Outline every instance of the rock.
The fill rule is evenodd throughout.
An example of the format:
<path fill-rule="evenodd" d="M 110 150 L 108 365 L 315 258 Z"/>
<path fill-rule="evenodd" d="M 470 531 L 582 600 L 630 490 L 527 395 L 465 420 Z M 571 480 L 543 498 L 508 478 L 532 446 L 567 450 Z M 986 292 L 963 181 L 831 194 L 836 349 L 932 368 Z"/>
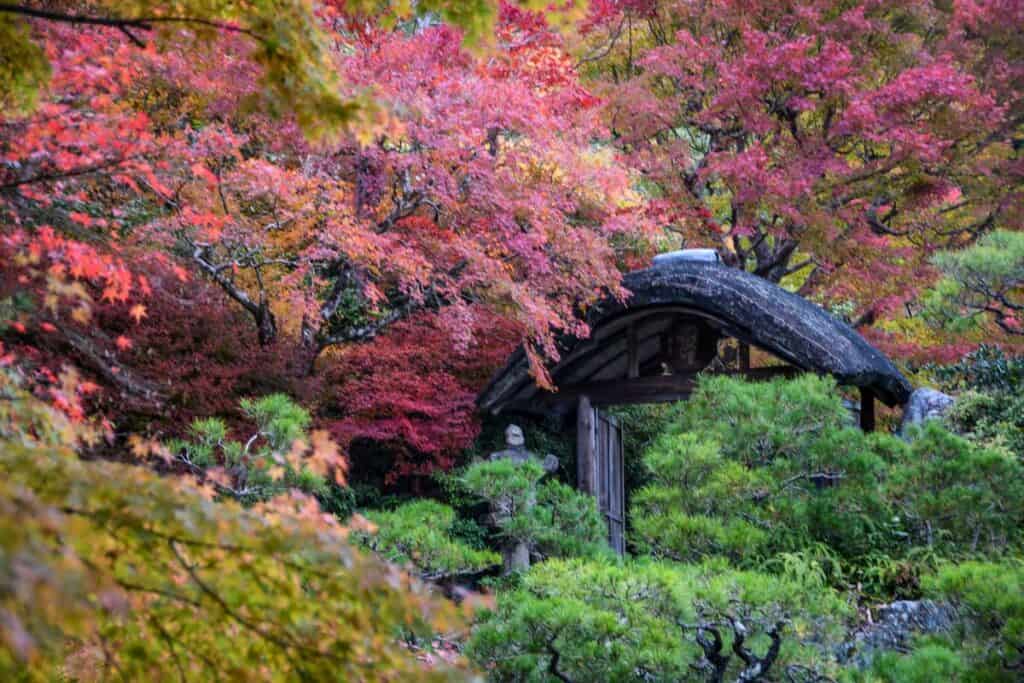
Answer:
<path fill-rule="evenodd" d="M 852 633 L 850 638 L 840 647 L 837 657 L 841 663 L 849 664 L 861 670 L 869 668 L 876 657 L 887 652 L 907 652 L 915 635 L 925 635 L 949 631 L 958 621 L 958 614 L 952 606 L 927 600 L 916 601 L 898 601 L 876 608 L 874 623 L 864 625 Z"/>
<path fill-rule="evenodd" d="M 904 408 L 904 413 L 899 432 L 902 436 L 906 436 L 908 428 L 912 425 L 920 425 L 931 419 L 941 419 L 952 407 L 956 400 L 952 396 L 930 388 L 919 388 L 914 390 Z"/>

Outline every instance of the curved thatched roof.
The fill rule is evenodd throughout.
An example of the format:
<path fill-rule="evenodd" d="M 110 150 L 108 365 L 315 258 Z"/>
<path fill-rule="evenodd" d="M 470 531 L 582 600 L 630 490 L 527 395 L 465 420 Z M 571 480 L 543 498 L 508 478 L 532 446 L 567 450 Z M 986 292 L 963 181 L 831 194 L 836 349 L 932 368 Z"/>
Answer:
<path fill-rule="evenodd" d="M 624 303 L 609 299 L 591 309 L 586 317 L 593 334 L 588 340 L 569 338 L 562 341 L 562 359 L 549 370 L 557 386 L 625 377 L 628 327 L 632 329 L 641 364 L 658 353 L 658 337 L 670 324 L 671 317 L 681 314 L 700 319 L 719 331 L 771 353 L 802 370 L 833 375 L 840 384 L 870 389 L 879 399 L 890 405 L 905 404 L 913 388 L 885 356 L 866 342 L 855 330 L 814 304 L 759 277 L 717 263 L 674 260 L 625 275 L 624 285 L 633 295 Z M 497 411 L 508 405 L 524 405 L 545 393 L 530 380 L 526 356 L 520 348 L 480 395 L 477 404 L 484 410 Z"/>

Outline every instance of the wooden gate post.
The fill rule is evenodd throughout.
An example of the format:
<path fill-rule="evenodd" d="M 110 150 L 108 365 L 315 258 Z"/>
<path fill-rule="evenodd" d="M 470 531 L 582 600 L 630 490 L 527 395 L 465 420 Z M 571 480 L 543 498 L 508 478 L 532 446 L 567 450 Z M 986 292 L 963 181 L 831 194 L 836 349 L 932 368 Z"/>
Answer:
<path fill-rule="evenodd" d="M 875 395 L 870 389 L 862 388 L 860 390 L 861 403 L 860 410 L 860 423 L 861 429 L 865 432 L 873 432 L 876 426 L 875 405 Z"/>
<path fill-rule="evenodd" d="M 577 411 L 577 463 L 578 485 L 579 490 L 594 496 L 597 494 L 597 474 L 596 421 L 594 411 L 588 396 L 580 396 Z"/>

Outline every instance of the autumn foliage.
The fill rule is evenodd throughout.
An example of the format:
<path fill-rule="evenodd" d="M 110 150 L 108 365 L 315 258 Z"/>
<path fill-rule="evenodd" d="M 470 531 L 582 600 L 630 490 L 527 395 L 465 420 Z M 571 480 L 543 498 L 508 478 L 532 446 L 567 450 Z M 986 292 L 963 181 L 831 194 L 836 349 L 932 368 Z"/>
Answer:
<path fill-rule="evenodd" d="M 44 395 L 78 416 L 107 420 L 109 439 L 140 427 L 151 435 L 176 436 L 191 419 L 218 415 L 239 426 L 238 399 L 278 391 L 299 397 L 342 444 L 370 439 L 392 453 L 391 479 L 449 467 L 478 431 L 471 398 L 512 345 L 522 341 L 542 385 L 560 333 L 587 334 L 576 314 L 602 296 L 621 296 L 620 271 L 642 265 L 651 251 L 676 244 L 717 246 L 727 261 L 788 285 L 846 315 L 883 348 L 908 359 L 955 359 L 991 329 L 951 332 L 927 317 L 923 290 L 936 281 L 935 250 L 969 245 L 994 228 L 1014 229 L 1020 216 L 1020 49 L 1006 29 L 1018 17 L 1012 3 L 833 4 L 601 2 L 549 14 L 509 2 L 460 13 L 447 5 L 383 9 L 373 3 L 301 5 L 182 7 L 196 16 L 168 17 L 159 4 L 56 3 L 0 12 L 5 34 L 16 37 L 27 77 L 6 82 L 0 173 L 3 339 Z M 59 379 L 63 366 L 74 367 L 83 381 L 70 397 Z"/>
<path fill-rule="evenodd" d="M 330 105 L 311 134 L 309 102 L 284 91 L 296 84 L 277 81 L 283 66 L 266 55 L 263 8 L 244 18 L 231 14 L 149 33 L 132 24 L 117 27 L 3 14 L 3 20 L 31 32 L 30 45 L 42 49 L 51 74 L 36 103 L 4 121 L 2 196 L 4 242 L 9 344 L 55 375 L 68 358 L 111 396 L 95 396 L 96 405 L 149 421 L 231 413 L 238 397 L 276 389 L 325 401 L 314 406 L 343 441 L 357 436 L 384 441 L 428 458 L 415 472 L 445 465 L 476 433 L 470 396 L 515 341 L 526 341 L 540 382 L 545 380 L 542 358 L 557 356 L 554 334 L 584 332 L 575 316 L 578 307 L 619 289 L 619 268 L 637 264 L 658 238 L 628 169 L 610 152 L 590 144 L 608 135 L 599 101 L 578 78 L 564 38 L 531 10 L 502 5 L 486 49 L 468 50 L 458 28 L 420 17 L 420 31 L 395 30 L 393 19 L 327 4 L 316 7 L 316 47 L 332 65 L 322 76 L 352 110 L 328 130 Z M 404 364 L 410 328 L 388 329 L 405 319 L 427 321 L 427 335 Z M 62 16 L 86 16 L 90 6 L 68 6 Z M 290 17 L 278 32 L 296 31 L 303 20 Z M 130 37 L 151 36 L 142 49 Z M 325 66 L 309 55 L 313 72 Z"/>
<path fill-rule="evenodd" d="M 1016 0 L 687 1 L 399 0 L 27 0 L 0 4 L 0 642 L 0 671 L 52 675 L 203 680 L 211 677 L 388 680 L 420 674 L 421 633 L 459 623 L 401 573 L 353 551 L 333 513 L 351 512 L 352 476 L 373 471 L 385 492 L 425 488 L 433 475 L 461 465 L 482 428 L 473 399 L 515 347 L 523 346 L 535 381 L 547 389 L 563 335 L 588 336 L 583 314 L 606 297 L 626 298 L 621 273 L 648 265 L 652 253 L 682 247 L 714 247 L 725 261 L 805 295 L 849 322 L 909 371 L 958 359 L 984 342 L 1010 356 L 1020 351 L 1024 254 L 1021 243 L 1024 130 L 1024 5 Z M 443 509 L 433 543 L 483 543 Z"/>
<path fill-rule="evenodd" d="M 590 20 L 584 26 L 586 52 L 579 70 L 594 80 L 593 92 L 606 98 L 606 114 L 618 148 L 643 175 L 653 206 L 661 210 L 669 227 L 693 245 L 718 244 L 729 261 L 774 281 L 782 281 L 825 303 L 849 308 L 851 319 L 868 327 L 877 322 L 872 339 L 903 355 L 928 347 L 947 358 L 966 349 L 925 329 L 918 314 L 921 289 L 936 278 L 929 258 L 936 250 L 965 246 L 995 228 L 1019 229 L 1021 218 L 1021 94 L 1024 87 L 1021 42 L 1006 32 L 1024 19 L 1018 2 L 737 2 L 593 2 Z"/>

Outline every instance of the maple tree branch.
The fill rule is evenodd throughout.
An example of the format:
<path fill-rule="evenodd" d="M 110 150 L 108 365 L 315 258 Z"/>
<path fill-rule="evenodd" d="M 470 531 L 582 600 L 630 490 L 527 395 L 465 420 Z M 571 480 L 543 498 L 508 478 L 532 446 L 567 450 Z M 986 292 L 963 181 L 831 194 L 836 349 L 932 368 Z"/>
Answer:
<path fill-rule="evenodd" d="M 134 34 L 131 31 L 127 26 L 120 26 L 119 29 L 133 44 L 140 48 L 145 48 L 145 43 L 139 38 Z"/>
<path fill-rule="evenodd" d="M 602 59 L 610 53 L 617 43 L 623 32 L 623 28 L 627 17 L 623 16 L 618 25 L 614 30 L 610 32 L 609 40 L 606 46 L 597 49 L 587 56 L 580 59 L 573 67 L 576 69 L 587 63 Z"/>
<path fill-rule="evenodd" d="M 228 604 L 221 595 L 208 586 L 199 576 L 194 565 L 190 564 L 179 551 L 175 542 L 172 540 L 167 542 L 178 563 L 186 572 L 202 593 L 208 597 L 231 619 L 268 642 L 279 647 L 299 673 L 303 673 L 304 669 L 291 653 L 292 649 L 316 656 L 326 656 L 331 659 L 336 659 L 328 653 L 323 653 L 304 646 L 289 633 L 285 632 L 285 638 L 268 632 L 252 621 L 241 615 Z"/>
<path fill-rule="evenodd" d="M 130 33 L 130 29 L 149 31 L 153 30 L 153 24 L 162 23 L 178 23 L 199 25 L 224 31 L 244 34 L 265 43 L 265 38 L 250 29 L 223 22 L 195 17 L 172 16 L 164 17 L 159 16 L 127 17 L 100 17 L 65 13 L 39 9 L 14 4 L 0 3 L 0 13 L 14 14 L 38 19 L 63 23 L 90 25 L 117 28 L 126 34 L 136 44 L 144 48 L 142 41 Z"/>
<path fill-rule="evenodd" d="M 184 667 L 178 654 L 176 646 L 177 642 L 160 622 L 162 620 L 152 617 L 147 620 L 156 630 L 159 636 L 167 646 L 170 651 L 172 659 L 178 672 L 181 683 L 186 683 L 188 679 Z M 209 667 L 210 662 L 204 659 Z"/>
<path fill-rule="evenodd" d="M 995 307 L 985 307 L 981 310 L 995 314 L 994 320 L 999 327 L 1006 333 L 1017 336 L 1024 336 L 1024 327 L 1016 327 L 1009 322 L 1010 319 L 1016 320 L 1014 316 L 1007 315 L 1006 312 Z"/>
<path fill-rule="evenodd" d="M 187 243 L 192 247 L 192 260 L 204 271 L 214 279 L 217 284 L 221 286 L 228 295 L 254 316 L 258 313 L 259 307 L 245 292 L 239 289 L 229 280 L 222 275 L 223 271 L 232 266 L 228 263 L 216 265 L 206 258 L 205 253 L 209 245 L 192 241 L 186 238 Z"/>
<path fill-rule="evenodd" d="M 869 225 L 876 234 L 901 237 L 909 235 L 909 231 L 905 231 L 895 230 L 886 225 L 878 216 L 876 208 L 872 207 L 866 210 L 865 214 Z"/>
<path fill-rule="evenodd" d="M 340 305 L 345 291 L 353 284 L 363 284 L 354 268 L 346 264 L 336 280 L 327 298 L 320 311 L 320 329 L 315 332 L 311 330 L 303 332 L 304 338 L 308 336 L 315 345 L 311 362 L 311 368 L 322 351 L 331 346 L 340 344 L 367 341 L 374 338 L 386 328 L 420 309 L 439 308 L 447 303 L 444 298 L 438 295 L 434 284 L 428 287 L 421 299 L 414 299 L 404 295 L 391 302 L 391 308 L 386 313 L 366 324 L 349 327 L 343 331 L 333 334 L 326 331 L 330 320 Z M 469 265 L 464 259 L 443 275 L 453 279 Z"/>
<path fill-rule="evenodd" d="M 256 251 L 252 250 L 241 258 L 220 264 L 215 264 L 207 258 L 206 253 L 211 245 L 183 237 L 184 241 L 192 248 L 192 260 L 216 282 L 228 296 L 232 298 L 251 314 L 257 326 L 258 338 L 261 346 L 268 346 L 275 341 L 277 334 L 277 325 L 275 316 L 269 306 L 259 271 L 261 266 L 271 262 L 291 263 L 280 258 L 265 262 L 254 260 Z M 239 264 L 253 268 L 256 272 L 260 289 L 258 302 L 254 301 L 246 292 L 235 286 L 234 282 L 223 275 L 223 271 Z"/>
<path fill-rule="evenodd" d="M 112 358 L 110 352 L 101 350 L 94 340 L 62 324 L 59 320 L 45 317 L 44 321 L 53 325 L 57 332 L 53 334 L 37 334 L 37 343 L 49 346 L 55 345 L 64 346 L 76 354 L 84 366 L 99 375 L 106 381 L 122 390 L 127 394 L 139 398 L 143 406 L 154 407 L 162 403 L 166 398 L 156 385 L 136 376 L 130 368 Z"/>
<path fill-rule="evenodd" d="M 377 336 L 387 327 L 417 310 L 425 307 L 425 303 L 419 303 L 412 300 L 406 300 L 372 322 L 362 325 L 351 327 L 342 332 L 321 337 L 318 341 L 317 353 L 330 346 L 345 343 L 367 341 Z"/>
<path fill-rule="evenodd" d="M 783 273 L 783 277 L 793 274 L 811 265 L 818 265 L 818 261 L 814 257 L 810 257 L 794 265 L 789 266 Z"/>
<path fill-rule="evenodd" d="M 60 173 L 45 173 L 23 179 L 0 184 L 0 191 L 14 189 L 21 186 L 35 183 L 52 181 L 92 174 L 103 171 L 110 168 L 116 167 L 131 160 L 131 157 L 123 157 L 125 158 L 114 159 L 99 163 Z"/>

